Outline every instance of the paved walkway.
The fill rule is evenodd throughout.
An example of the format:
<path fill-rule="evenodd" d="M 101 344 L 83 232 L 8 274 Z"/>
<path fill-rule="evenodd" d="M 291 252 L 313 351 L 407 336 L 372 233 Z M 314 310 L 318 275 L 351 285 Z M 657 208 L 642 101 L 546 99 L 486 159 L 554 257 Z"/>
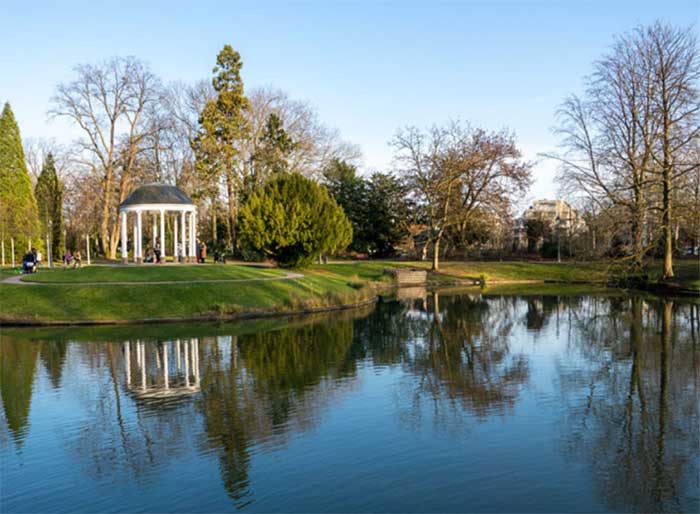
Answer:
<path fill-rule="evenodd" d="M 280 277 L 267 277 L 243 279 L 210 279 L 188 280 L 178 281 L 174 280 L 170 281 L 125 281 L 103 282 L 34 282 L 21 280 L 25 275 L 18 275 L 3 279 L 1 283 L 30 286 L 102 286 L 125 285 L 174 285 L 178 284 L 183 285 L 193 284 L 222 283 L 244 283 L 268 281 L 297 279 L 305 276 L 300 273 L 290 272 L 285 275 Z"/>

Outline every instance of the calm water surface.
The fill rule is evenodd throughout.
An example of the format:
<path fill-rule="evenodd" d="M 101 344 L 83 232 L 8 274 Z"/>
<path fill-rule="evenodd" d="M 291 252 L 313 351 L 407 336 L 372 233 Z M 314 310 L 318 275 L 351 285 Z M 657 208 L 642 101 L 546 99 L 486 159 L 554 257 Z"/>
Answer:
<path fill-rule="evenodd" d="M 0 417 L 0 508 L 1 512 L 90 511 L 208 512 L 215 511 L 583 511 L 700 511 L 699 436 L 700 360 L 698 306 L 687 302 L 604 293 L 583 296 L 437 294 L 417 292 L 416 299 L 381 302 L 376 308 L 308 319 L 234 324 L 73 329 L 3 330 L 0 339 L 2 413 Z"/>

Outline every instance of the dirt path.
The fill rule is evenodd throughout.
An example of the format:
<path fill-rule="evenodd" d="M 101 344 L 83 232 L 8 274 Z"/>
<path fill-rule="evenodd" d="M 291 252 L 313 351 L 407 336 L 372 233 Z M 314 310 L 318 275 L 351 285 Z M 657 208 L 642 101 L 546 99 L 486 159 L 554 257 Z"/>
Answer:
<path fill-rule="evenodd" d="M 207 279 L 183 281 L 125 281 L 103 282 L 33 282 L 21 280 L 24 275 L 12 276 L 1 281 L 1 283 L 27 286 L 93 286 L 136 285 L 178 285 L 217 283 L 246 283 L 267 281 L 284 280 L 303 278 L 304 274 L 291 272 L 283 276 L 279 277 L 269 277 L 242 279 Z"/>

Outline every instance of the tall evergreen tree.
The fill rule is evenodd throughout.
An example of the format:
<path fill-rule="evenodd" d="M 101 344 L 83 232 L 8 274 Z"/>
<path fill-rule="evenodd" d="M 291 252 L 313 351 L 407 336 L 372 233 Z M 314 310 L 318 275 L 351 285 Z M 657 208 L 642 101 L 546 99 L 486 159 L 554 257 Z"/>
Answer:
<path fill-rule="evenodd" d="M 27 169 L 19 129 L 9 103 L 6 103 L 0 117 L 0 237 L 6 241 L 11 237 L 15 239 L 15 247 L 19 253 L 27 250 L 30 239 L 33 246 L 42 248 L 38 220 L 37 205 L 33 190 L 30 176 Z"/>
<path fill-rule="evenodd" d="M 367 219 L 368 211 L 368 188 L 366 182 L 358 174 L 355 166 L 345 161 L 338 159 L 333 159 L 323 171 L 326 186 L 335 200 L 342 208 L 351 223 L 353 230 L 353 239 L 349 248 L 356 252 L 370 253 L 371 250 L 367 235 L 367 228 L 371 221 Z"/>
<path fill-rule="evenodd" d="M 359 252 L 366 253 L 372 256 L 383 257 L 393 254 L 396 247 L 408 233 L 407 229 L 412 219 L 411 206 L 407 200 L 408 190 L 405 184 L 394 176 L 377 172 L 368 179 L 358 176 L 356 167 L 344 161 L 335 159 L 324 170 L 324 177 L 327 188 L 336 201 L 343 209 L 353 228 L 353 239 L 349 249 Z"/>
<path fill-rule="evenodd" d="M 228 200 L 228 244 L 232 249 L 235 245 L 235 229 L 238 194 L 241 188 L 240 179 L 236 174 L 236 164 L 240 156 L 241 142 L 247 137 L 249 130 L 245 114 L 250 104 L 244 94 L 240 72 L 242 65 L 240 54 L 229 45 L 225 45 L 217 57 L 217 64 L 213 70 L 214 76 L 212 84 L 217 94 L 216 98 L 207 102 L 199 119 L 199 131 L 192 144 L 197 159 L 196 166 L 200 181 L 205 184 L 206 193 L 213 198 L 218 194 L 218 185 L 221 175 L 225 178 Z"/>
<path fill-rule="evenodd" d="M 61 256 L 63 249 L 63 227 L 62 210 L 63 188 L 56 171 L 54 158 L 52 154 L 48 153 L 35 187 L 35 195 L 38 207 L 42 238 L 50 233 L 52 255 L 55 257 Z"/>
<path fill-rule="evenodd" d="M 282 120 L 276 113 L 270 113 L 266 121 L 265 129 L 260 140 L 260 146 L 253 156 L 253 160 L 256 168 L 256 174 L 263 175 L 272 175 L 287 172 L 289 168 L 288 160 L 291 152 L 295 149 L 296 145 L 292 138 L 284 129 Z"/>
<path fill-rule="evenodd" d="M 370 246 L 371 255 L 379 257 L 389 256 L 396 252 L 396 247 L 408 234 L 408 227 L 412 219 L 411 206 L 407 200 L 408 192 L 406 185 L 394 175 L 375 172 L 367 182 L 367 213 L 365 217 L 368 223 L 364 234 Z"/>

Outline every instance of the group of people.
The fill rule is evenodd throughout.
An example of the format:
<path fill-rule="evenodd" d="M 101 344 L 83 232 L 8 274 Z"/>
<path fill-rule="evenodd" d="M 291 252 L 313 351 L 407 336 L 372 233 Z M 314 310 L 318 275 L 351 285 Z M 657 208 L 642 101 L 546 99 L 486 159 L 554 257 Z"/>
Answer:
<path fill-rule="evenodd" d="M 37 253 L 36 249 L 32 248 L 22 257 L 22 271 L 26 273 L 35 273 L 42 258 L 41 253 Z M 80 250 L 76 250 L 72 253 L 70 249 L 66 249 L 65 253 L 63 257 L 63 262 L 66 268 L 72 267 L 75 268 L 81 268 L 82 263 Z"/>
<path fill-rule="evenodd" d="M 80 268 L 82 263 L 81 258 L 81 253 L 77 248 L 72 254 L 70 249 L 66 249 L 64 257 L 64 263 L 66 267 L 71 267 L 76 268 Z"/>
<path fill-rule="evenodd" d="M 162 250 L 159 242 L 157 242 L 154 248 L 148 247 L 144 257 L 144 262 L 149 263 L 162 263 Z M 198 263 L 205 263 L 207 255 L 207 247 L 206 243 L 200 240 L 197 240 L 196 249 L 196 259 Z M 183 248 L 181 243 L 177 243 L 175 249 L 175 257 L 177 262 L 182 262 L 184 255 Z"/>
<path fill-rule="evenodd" d="M 151 263 L 161 263 L 161 255 L 162 255 L 160 243 L 158 241 L 153 249 L 149 246 L 146 251 L 144 262 Z"/>

